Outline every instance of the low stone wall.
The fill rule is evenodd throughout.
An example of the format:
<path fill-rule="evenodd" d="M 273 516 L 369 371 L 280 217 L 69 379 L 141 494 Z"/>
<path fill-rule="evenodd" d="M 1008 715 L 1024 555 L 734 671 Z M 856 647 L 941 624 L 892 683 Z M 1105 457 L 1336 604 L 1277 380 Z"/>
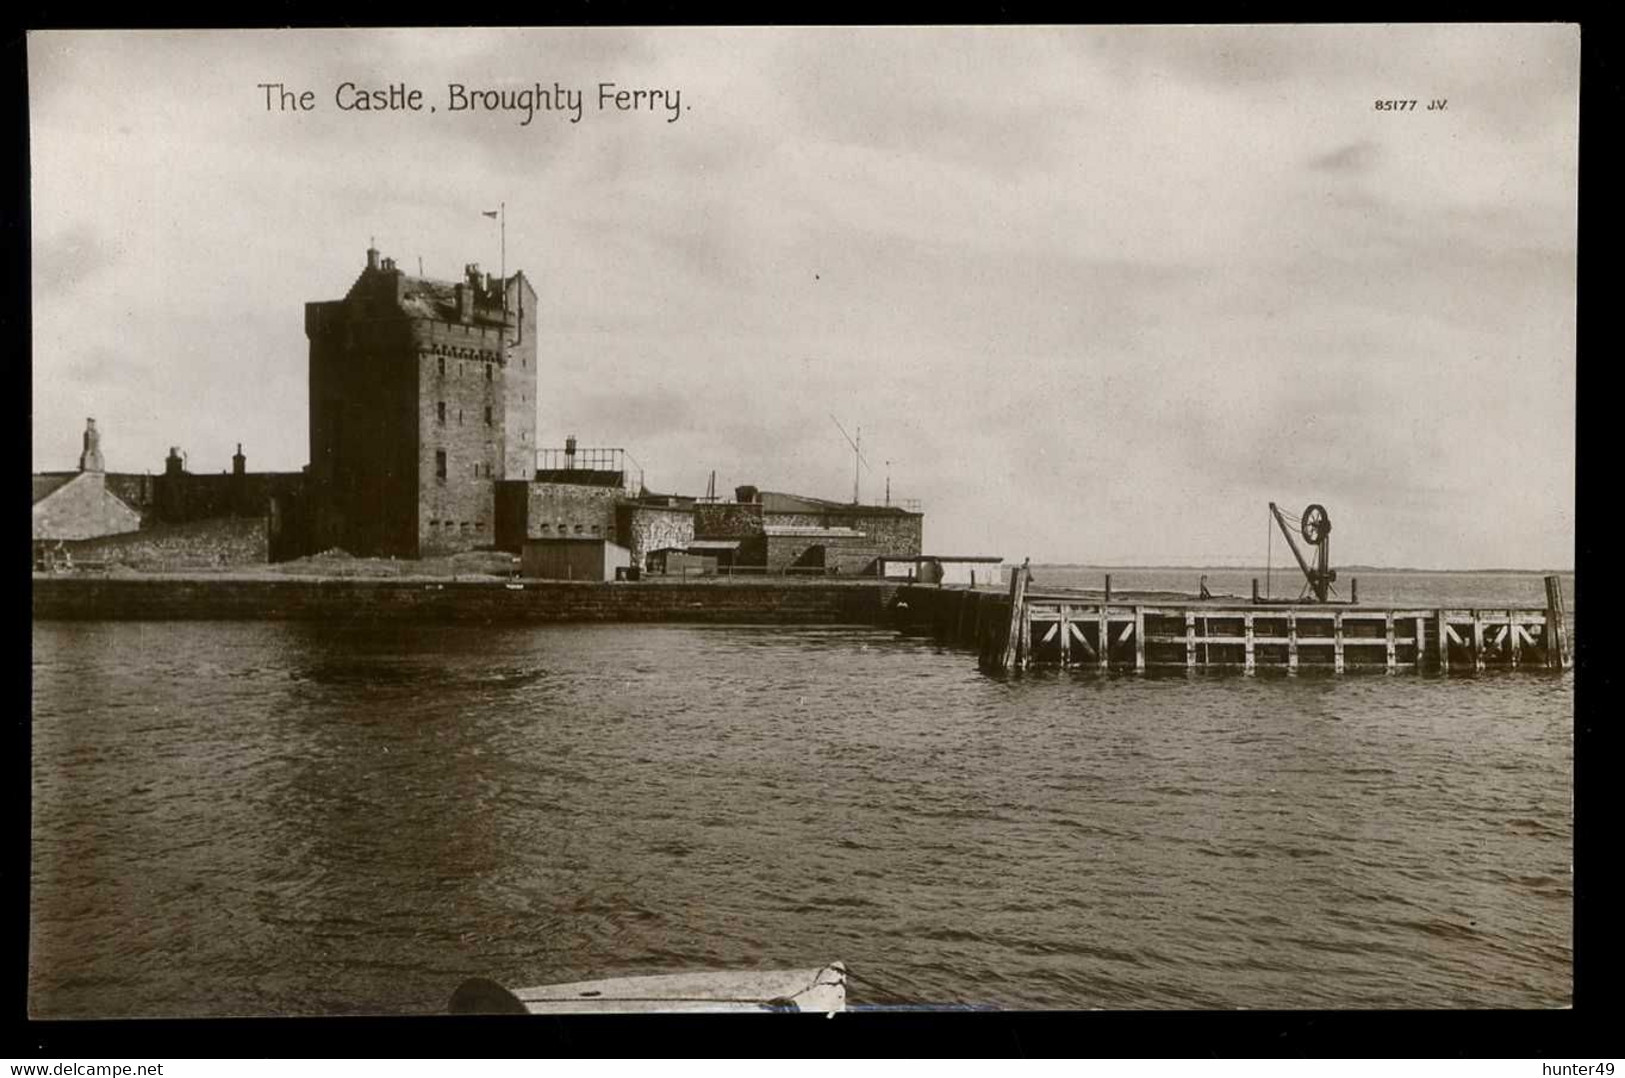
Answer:
<path fill-rule="evenodd" d="M 264 564 L 269 561 L 269 542 L 267 520 L 262 517 L 227 517 L 180 524 L 160 524 L 138 531 L 67 543 L 66 547 L 76 561 L 100 561 L 140 568 L 188 568 Z"/>
<path fill-rule="evenodd" d="M 884 618 L 898 585 L 884 582 L 782 582 L 738 581 L 608 583 L 467 581 L 298 579 L 178 577 L 52 577 L 36 575 L 32 583 L 34 619 L 149 620 L 316 620 L 358 622 L 409 620 L 454 622 L 581 621 L 752 623 L 876 623 Z"/>

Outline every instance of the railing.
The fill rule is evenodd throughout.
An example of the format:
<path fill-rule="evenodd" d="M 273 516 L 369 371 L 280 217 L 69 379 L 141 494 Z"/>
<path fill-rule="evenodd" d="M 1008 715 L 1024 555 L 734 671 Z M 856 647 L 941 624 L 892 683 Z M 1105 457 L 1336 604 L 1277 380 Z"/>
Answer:
<path fill-rule="evenodd" d="M 538 470 L 575 470 L 624 472 L 626 452 L 623 448 L 543 448 L 536 450 L 536 466 Z"/>

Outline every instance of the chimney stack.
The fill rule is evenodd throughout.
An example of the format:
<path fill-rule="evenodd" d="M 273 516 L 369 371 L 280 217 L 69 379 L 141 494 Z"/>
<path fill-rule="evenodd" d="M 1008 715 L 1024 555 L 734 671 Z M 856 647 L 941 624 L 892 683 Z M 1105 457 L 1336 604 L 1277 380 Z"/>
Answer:
<path fill-rule="evenodd" d="M 99 473 L 105 471 L 103 460 L 99 446 L 99 435 L 93 418 L 87 418 L 87 425 L 83 435 L 83 447 L 79 466 L 81 472 L 94 472 Z"/>
<path fill-rule="evenodd" d="M 239 478 L 244 477 L 246 473 L 246 458 L 242 451 L 242 443 L 237 443 L 237 450 L 232 459 L 233 465 L 233 475 Z"/>
<path fill-rule="evenodd" d="M 367 250 L 367 268 L 374 271 L 379 269 L 379 262 L 380 252 L 374 247 L 369 246 Z"/>
<path fill-rule="evenodd" d="M 179 447 L 171 446 L 165 462 L 165 475 L 180 475 L 184 469 L 183 461 Z"/>

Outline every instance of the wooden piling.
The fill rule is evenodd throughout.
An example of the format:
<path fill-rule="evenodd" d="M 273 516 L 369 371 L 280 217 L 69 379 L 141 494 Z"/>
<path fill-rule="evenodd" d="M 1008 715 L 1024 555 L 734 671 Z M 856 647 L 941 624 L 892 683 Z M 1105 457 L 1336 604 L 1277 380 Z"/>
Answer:
<path fill-rule="evenodd" d="M 1025 618 L 1025 598 L 1028 570 L 1024 564 L 1013 569 L 1011 585 L 1009 620 L 999 660 L 995 667 L 1000 671 L 1008 671 L 1016 660 L 1018 647 L 1020 642 L 1020 626 Z"/>
<path fill-rule="evenodd" d="M 1449 636 L 1447 616 L 1445 610 L 1439 609 L 1436 616 L 1438 668 L 1441 673 L 1447 673 L 1449 669 Z"/>
<path fill-rule="evenodd" d="M 1514 669 L 1520 665 L 1521 657 L 1521 647 L 1522 627 L 1518 624 L 1515 611 L 1507 610 L 1509 660 Z"/>
<path fill-rule="evenodd" d="M 1343 623 L 1343 617 L 1341 612 L 1335 612 L 1333 616 L 1334 628 L 1334 672 L 1340 674 L 1345 671 L 1345 657 Z"/>
<path fill-rule="evenodd" d="M 1546 623 L 1544 633 L 1546 644 L 1546 665 L 1551 668 L 1562 670 L 1569 664 L 1564 601 L 1562 594 L 1560 576 L 1550 575 L 1544 578 L 1546 597 Z"/>
<path fill-rule="evenodd" d="M 1137 605 L 1134 609 L 1135 663 L 1136 673 L 1144 673 L 1146 665 L 1145 646 L 1145 627 L 1143 607 Z"/>
<path fill-rule="evenodd" d="M 1395 672 L 1397 663 L 1394 618 L 1392 611 L 1388 611 L 1385 616 L 1386 656 L 1386 671 L 1391 674 Z"/>
<path fill-rule="evenodd" d="M 1059 638 L 1061 667 L 1066 668 L 1071 665 L 1071 615 L 1072 607 L 1067 604 L 1061 604 L 1059 608 Z"/>
<path fill-rule="evenodd" d="M 1185 614 L 1186 636 L 1186 662 L 1187 670 L 1194 670 L 1196 666 L 1195 635 L 1195 615 L 1187 610 Z"/>
<path fill-rule="evenodd" d="M 1098 637 L 1099 645 L 1097 658 L 1099 669 L 1103 672 L 1109 670 L 1109 657 L 1111 644 L 1109 618 L 1107 608 L 1103 603 L 1098 612 Z"/>
<path fill-rule="evenodd" d="M 1486 659 L 1484 653 L 1484 626 L 1480 612 L 1475 609 L 1471 611 L 1473 626 L 1472 646 L 1475 670 L 1482 671 L 1486 669 Z"/>
<path fill-rule="evenodd" d="M 1019 626 L 1019 646 L 1017 662 L 1020 669 L 1028 669 L 1032 664 L 1031 618 L 1024 595 Z"/>
<path fill-rule="evenodd" d="M 1288 635 L 1288 667 L 1289 673 L 1296 673 L 1299 666 L 1299 658 L 1297 624 L 1296 613 L 1290 610 L 1287 615 Z"/>

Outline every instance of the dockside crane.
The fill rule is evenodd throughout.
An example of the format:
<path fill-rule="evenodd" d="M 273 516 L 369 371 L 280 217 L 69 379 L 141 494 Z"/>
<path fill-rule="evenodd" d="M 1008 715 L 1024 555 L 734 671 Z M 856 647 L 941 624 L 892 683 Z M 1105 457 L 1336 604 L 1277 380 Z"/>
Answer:
<path fill-rule="evenodd" d="M 1329 566 L 1329 536 L 1331 525 L 1330 516 L 1321 504 L 1311 504 L 1305 509 L 1296 524 L 1291 523 L 1275 502 L 1269 502 L 1269 509 L 1294 555 L 1307 581 L 1303 598 L 1312 593 L 1316 602 L 1329 603 L 1333 583 L 1337 578 L 1336 571 Z M 1314 550 L 1314 564 L 1312 568 L 1293 535 L 1303 539 Z"/>

